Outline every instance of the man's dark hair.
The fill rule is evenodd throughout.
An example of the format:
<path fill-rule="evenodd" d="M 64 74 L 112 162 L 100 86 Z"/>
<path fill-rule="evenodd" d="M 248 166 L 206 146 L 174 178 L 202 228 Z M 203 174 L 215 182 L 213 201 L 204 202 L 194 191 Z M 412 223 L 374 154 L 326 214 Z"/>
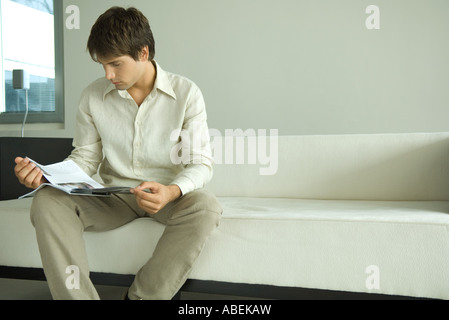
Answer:
<path fill-rule="evenodd" d="M 138 10 L 132 7 L 127 9 L 119 7 L 112 7 L 99 17 L 93 26 L 87 44 L 87 48 L 93 60 L 98 62 L 98 58 L 106 58 L 127 55 L 131 56 L 135 61 L 139 60 L 139 55 L 144 47 L 148 46 L 149 52 L 149 56 L 148 60 L 153 60 L 155 53 L 155 44 L 152 32 L 147 18 Z"/>

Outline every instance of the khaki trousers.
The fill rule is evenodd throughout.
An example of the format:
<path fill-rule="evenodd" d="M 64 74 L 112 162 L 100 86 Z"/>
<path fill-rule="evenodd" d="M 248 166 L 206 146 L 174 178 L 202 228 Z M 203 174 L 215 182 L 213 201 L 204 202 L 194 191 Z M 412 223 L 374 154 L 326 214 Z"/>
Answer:
<path fill-rule="evenodd" d="M 44 270 L 50 290 L 54 299 L 99 299 L 98 294 L 89 277 L 89 270 L 83 235 L 83 231 L 105 231 L 114 229 L 140 217 L 151 216 L 138 207 L 133 195 L 115 195 L 107 197 L 72 196 L 51 187 L 45 187 L 37 192 L 33 200 L 31 211 L 31 220 L 35 228 Z M 215 196 L 206 190 L 202 189 L 190 193 L 170 203 L 159 212 L 151 217 L 167 226 L 152 256 L 138 272 L 128 293 L 129 299 L 157 300 L 170 300 L 179 290 L 186 280 L 191 269 L 211 233 L 218 225 L 222 210 Z M 79 270 L 79 288 L 70 288 L 65 284 L 68 276 L 66 269 L 70 266 L 76 266 Z"/>

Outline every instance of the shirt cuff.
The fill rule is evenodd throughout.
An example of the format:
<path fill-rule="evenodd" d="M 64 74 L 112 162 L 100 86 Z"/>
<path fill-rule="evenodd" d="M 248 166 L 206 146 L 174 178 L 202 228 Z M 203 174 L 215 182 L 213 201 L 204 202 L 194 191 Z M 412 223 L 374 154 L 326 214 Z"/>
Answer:
<path fill-rule="evenodd" d="M 186 194 L 195 190 L 196 189 L 195 185 L 189 178 L 183 177 L 179 177 L 175 179 L 171 184 L 177 185 L 180 188 L 182 195 L 186 195 Z"/>

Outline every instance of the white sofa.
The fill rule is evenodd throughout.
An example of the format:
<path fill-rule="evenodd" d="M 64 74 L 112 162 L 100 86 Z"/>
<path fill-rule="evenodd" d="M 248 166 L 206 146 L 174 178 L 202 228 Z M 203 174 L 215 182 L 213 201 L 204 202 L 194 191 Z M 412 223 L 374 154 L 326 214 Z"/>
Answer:
<path fill-rule="evenodd" d="M 260 175 L 260 165 L 240 164 L 216 164 L 214 179 L 208 186 L 219 197 L 224 209 L 220 226 L 212 235 L 190 275 L 190 280 L 201 280 L 209 283 L 246 284 L 265 289 L 288 288 L 314 289 L 333 292 L 348 292 L 445 299 L 449 297 L 449 133 L 416 133 L 412 134 L 343 135 L 321 136 L 279 136 L 278 169 L 276 175 Z M 163 226 L 148 218 L 138 220 L 115 230 L 102 233 L 85 233 L 91 270 L 96 273 L 122 275 L 134 274 L 151 255 L 155 245 L 163 230 Z M 41 268 L 41 263 L 28 211 L 31 199 L 0 202 L 0 266 L 31 268 Z"/>

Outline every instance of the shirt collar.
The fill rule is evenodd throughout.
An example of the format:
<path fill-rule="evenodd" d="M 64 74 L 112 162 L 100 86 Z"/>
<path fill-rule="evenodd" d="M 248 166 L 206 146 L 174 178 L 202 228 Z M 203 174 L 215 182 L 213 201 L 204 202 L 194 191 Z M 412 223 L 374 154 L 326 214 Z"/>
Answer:
<path fill-rule="evenodd" d="M 154 87 L 159 90 L 160 90 L 170 96 L 176 100 L 177 98 L 170 81 L 167 72 L 163 70 L 155 60 L 153 60 L 153 62 L 156 67 L 157 74 Z"/>
<path fill-rule="evenodd" d="M 161 91 L 170 96 L 174 99 L 176 100 L 177 98 L 167 74 L 167 72 L 163 70 L 155 60 L 152 61 L 156 68 L 156 72 L 157 72 L 154 88 Z M 105 97 L 108 93 L 109 93 L 116 89 L 114 84 L 110 83 L 105 89 L 103 95 L 103 101 Z"/>

